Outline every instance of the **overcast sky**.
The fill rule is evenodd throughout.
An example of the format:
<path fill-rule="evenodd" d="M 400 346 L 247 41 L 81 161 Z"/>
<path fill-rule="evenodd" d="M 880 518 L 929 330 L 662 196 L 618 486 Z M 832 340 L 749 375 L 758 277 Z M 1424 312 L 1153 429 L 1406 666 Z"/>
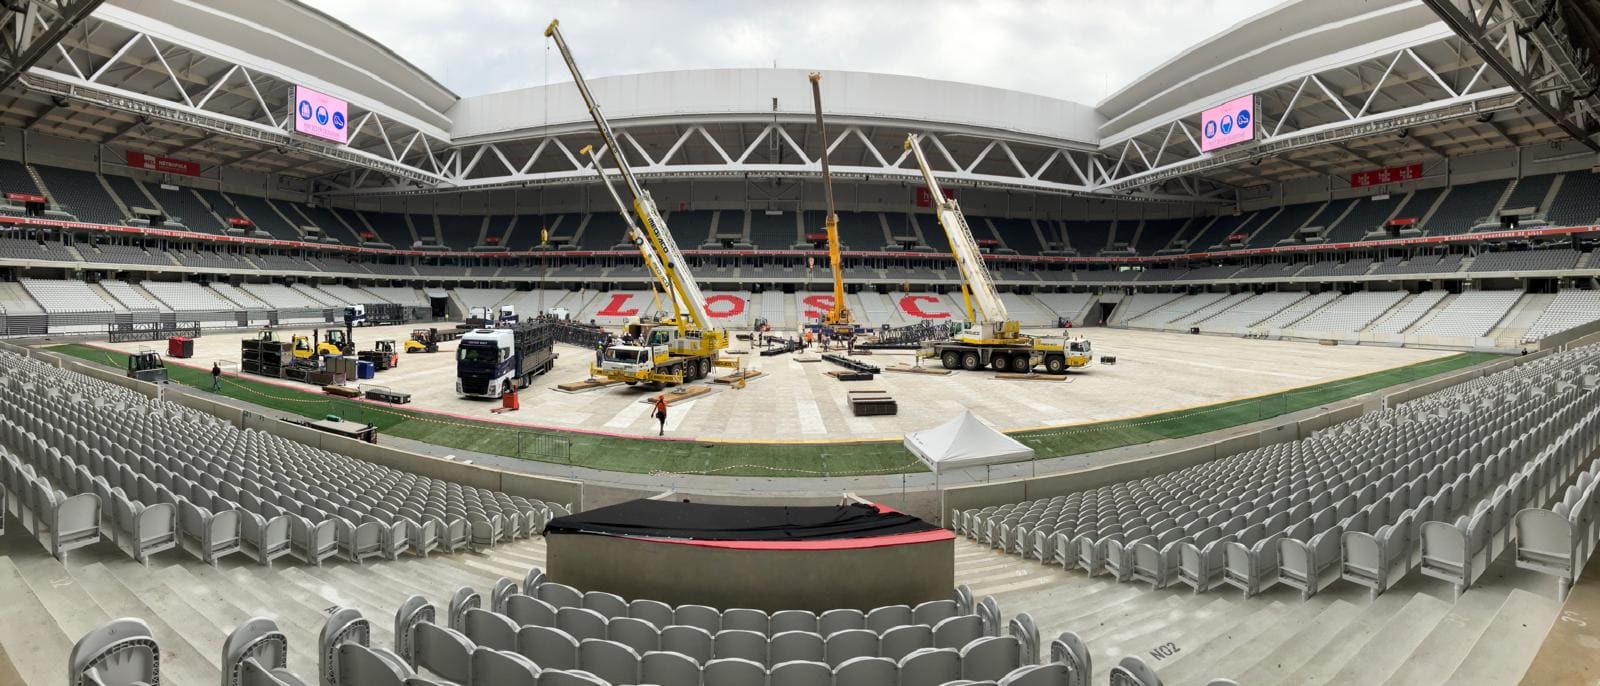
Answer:
<path fill-rule="evenodd" d="M 382 42 L 464 97 L 570 79 L 564 66 L 541 34 L 550 18 L 556 16 L 587 77 L 696 68 L 769 67 L 880 72 L 952 80 L 1025 91 L 1094 104 L 1143 73 L 1199 41 L 1282 0 L 1032 0 L 491 0 L 325 0 L 311 4 Z"/>

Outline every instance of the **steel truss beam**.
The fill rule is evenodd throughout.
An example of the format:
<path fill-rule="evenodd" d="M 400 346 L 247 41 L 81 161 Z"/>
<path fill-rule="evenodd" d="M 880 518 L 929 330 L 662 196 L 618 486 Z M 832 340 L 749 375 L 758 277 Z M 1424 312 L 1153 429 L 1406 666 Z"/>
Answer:
<path fill-rule="evenodd" d="M 436 139 L 431 146 L 425 133 L 410 134 L 410 142 L 398 147 L 388 130 L 399 124 L 377 111 L 353 112 L 348 146 L 325 142 L 289 133 L 292 118 L 262 95 L 279 87 L 282 82 L 261 70 L 217 56 L 200 53 L 192 45 L 175 46 L 141 31 L 106 22 L 133 33 L 91 73 L 73 57 L 72 51 L 56 44 L 66 72 L 33 66 L 18 80 L 31 90 L 112 110 L 176 123 L 215 135 L 246 141 L 283 153 L 294 153 L 380 173 L 393 179 L 428 186 L 447 186 L 451 183 L 434 151 L 448 148 L 448 142 Z M 171 96 L 127 89 L 115 81 L 114 73 L 130 71 L 152 73 L 173 86 Z M 176 68 L 168 53 L 175 48 L 199 55 L 190 65 L 202 60 L 228 66 L 208 79 Z M 246 102 L 223 110 L 214 96 L 224 92 Z M 375 138 L 380 144 L 373 153 L 356 147 L 364 142 L 371 147 Z M 132 55 L 150 52 L 154 57 L 137 61 Z"/>
<path fill-rule="evenodd" d="M 1549 30 L 1548 21 L 1540 20 L 1545 5 L 1515 0 L 1423 0 L 1451 29 L 1471 46 L 1485 62 L 1532 105 L 1575 140 L 1598 152 L 1600 145 L 1594 137 L 1600 126 L 1591 107 L 1596 95 L 1594 74 L 1581 69 L 1562 39 Z"/>
<path fill-rule="evenodd" d="M 805 123 L 768 123 L 737 148 L 724 148 L 701 123 L 684 126 L 666 150 L 653 159 L 636 138 L 640 130 L 653 124 L 617 128 L 619 139 L 630 151 L 634 170 L 642 180 L 744 178 L 820 178 L 820 164 L 797 143 Z M 520 147 L 533 146 L 524 158 L 508 156 L 505 142 L 468 145 L 455 149 L 463 163 L 442 169 L 449 185 L 434 189 L 358 187 L 348 175 L 333 174 L 316 179 L 321 195 L 411 195 L 495 188 L 585 184 L 593 182 L 592 163 L 574 156 L 561 136 L 550 136 L 517 142 Z M 996 138 L 985 140 L 962 134 L 965 143 L 980 145 L 971 156 L 953 154 L 938 131 L 924 134 L 942 168 L 935 175 L 950 186 L 1001 189 L 1060 195 L 1105 197 L 1096 191 L 1098 163 L 1090 152 L 1053 147 L 1036 162 L 1025 165 L 1013 143 Z M 920 172 L 907 166 L 907 153 L 900 151 L 887 158 L 860 125 L 847 125 L 828 144 L 831 151 L 854 139 L 868 151 L 861 164 L 833 164 L 835 179 L 920 183 Z M 1132 197 L 1155 202 L 1220 203 L 1212 194 L 1149 192 Z M 692 163 L 687 160 L 689 144 L 707 143 L 712 163 Z M 761 159 L 757 153 L 769 153 L 773 145 L 783 153 L 782 162 Z M 1071 182 L 1059 182 L 1046 177 L 1050 173 L 1065 174 Z M 481 174 L 485 169 L 510 171 L 490 176 Z M 601 147 L 596 156 L 603 160 L 609 152 Z M 992 165 L 990 171 L 978 170 L 984 164 Z"/>
<path fill-rule="evenodd" d="M 1521 99 L 1511 87 L 1489 88 L 1482 77 L 1490 65 L 1455 64 L 1443 73 L 1417 53 L 1420 46 L 1413 45 L 1293 79 L 1256 91 L 1263 94 L 1276 94 L 1285 104 L 1282 112 L 1268 112 L 1265 104 L 1257 110 L 1257 141 L 1204 154 L 1190 124 L 1200 113 L 1192 111 L 1133 135 L 1105 153 L 1117 153 L 1117 159 L 1096 189 L 1111 191 L 1136 191 L 1169 179 L 1274 156 L 1299 149 L 1337 144 L 1366 136 L 1515 108 Z M 1377 105 L 1378 95 L 1400 88 L 1402 98 L 1391 95 L 1395 102 L 1418 104 L 1379 111 Z M 1330 85 L 1331 79 L 1355 76 L 1362 84 L 1359 92 L 1349 93 Z M 1466 84 L 1455 88 L 1446 73 L 1473 71 Z M 1369 84 L 1356 68 L 1368 64 L 1381 75 Z M 1160 134 L 1161 142 L 1153 158 L 1145 154 L 1151 136 Z M 1304 116 L 1308 108 L 1320 108 L 1321 115 Z M 1417 84 L 1432 84 L 1427 90 Z"/>
<path fill-rule="evenodd" d="M 0 12 L 0 90 L 10 87 L 49 50 L 61 50 L 59 43 L 64 36 L 103 2 L 103 0 L 26 0 L 20 3 L 6 2 Z M 19 5 L 21 9 L 11 9 Z"/>

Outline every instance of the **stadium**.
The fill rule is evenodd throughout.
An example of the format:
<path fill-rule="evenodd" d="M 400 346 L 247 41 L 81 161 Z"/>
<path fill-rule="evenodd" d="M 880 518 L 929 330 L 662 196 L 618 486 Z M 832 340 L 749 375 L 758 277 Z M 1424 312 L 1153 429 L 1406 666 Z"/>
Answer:
<path fill-rule="evenodd" d="M 1600 675 L 1596 543 L 1600 541 L 1600 8 L 1577 0 L 1289 0 L 1197 42 L 1093 104 L 978 84 L 868 71 L 761 68 L 685 69 L 583 78 L 589 59 L 637 45 L 568 41 L 558 20 L 543 29 L 543 83 L 466 97 L 362 31 L 295 0 L 11 0 L 0 9 L 0 591 L 0 684 L 158 685 L 971 686 L 1593 683 Z"/>

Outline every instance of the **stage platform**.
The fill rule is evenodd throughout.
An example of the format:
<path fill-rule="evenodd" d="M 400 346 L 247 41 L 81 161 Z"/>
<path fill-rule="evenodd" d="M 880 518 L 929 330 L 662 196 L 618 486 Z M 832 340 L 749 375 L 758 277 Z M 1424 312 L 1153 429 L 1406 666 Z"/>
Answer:
<path fill-rule="evenodd" d="M 548 579 L 586 591 L 606 591 L 630 599 L 653 599 L 676 605 L 698 604 L 721 608 L 744 607 L 772 611 L 792 609 L 870 608 L 948 598 L 954 585 L 953 534 L 917 518 L 878 505 L 860 502 L 820 507 L 750 507 L 700 504 L 666 500 L 636 500 L 554 519 L 546 528 Z"/>

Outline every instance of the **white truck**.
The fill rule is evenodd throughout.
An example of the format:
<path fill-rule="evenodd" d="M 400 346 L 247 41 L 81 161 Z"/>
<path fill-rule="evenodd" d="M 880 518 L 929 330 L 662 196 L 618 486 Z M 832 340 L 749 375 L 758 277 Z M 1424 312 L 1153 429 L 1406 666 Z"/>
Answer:
<path fill-rule="evenodd" d="M 499 398 L 515 389 L 528 387 L 534 377 L 551 370 L 557 357 L 553 349 L 555 338 L 554 326 L 546 322 L 527 322 L 505 327 L 475 329 L 462 336 L 457 349 L 457 393 L 467 397 Z"/>

